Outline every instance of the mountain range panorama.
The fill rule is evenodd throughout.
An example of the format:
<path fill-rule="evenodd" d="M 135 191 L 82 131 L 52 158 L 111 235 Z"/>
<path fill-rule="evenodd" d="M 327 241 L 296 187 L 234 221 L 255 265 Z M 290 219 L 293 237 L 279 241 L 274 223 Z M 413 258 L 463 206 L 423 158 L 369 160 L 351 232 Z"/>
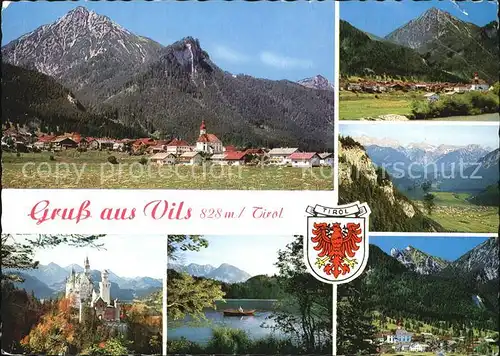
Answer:
<path fill-rule="evenodd" d="M 286 80 L 276 81 L 256 78 L 246 75 L 234 75 L 218 68 L 196 38 L 186 37 L 166 47 L 148 38 L 136 35 L 106 17 L 82 7 L 78 7 L 53 23 L 42 26 L 2 47 L 2 62 L 15 67 L 2 66 L 4 77 L 11 79 L 2 85 L 11 92 L 43 91 L 40 87 L 63 85 L 58 89 L 50 92 L 61 92 L 57 102 L 41 100 L 41 104 L 35 105 L 26 97 L 6 98 L 1 108 L 7 121 L 44 127 L 64 126 L 67 121 L 78 122 L 84 134 L 100 123 L 111 134 L 124 136 L 131 132 L 146 135 L 158 133 L 191 141 L 197 138 L 199 124 L 202 118 L 207 122 L 208 130 L 216 134 L 224 143 L 245 146 L 294 146 L 306 150 L 323 151 L 333 147 L 333 97 L 330 84 L 322 75 L 309 78 L 298 83 Z M 77 112 L 59 111 L 60 102 L 67 101 L 68 91 L 81 106 Z M 86 126 L 88 114 L 99 117 Z M 9 75 L 9 71 L 16 71 L 17 75 Z M 39 77 L 38 72 L 51 78 Z M 50 83 L 52 77 L 57 83 Z"/>
<path fill-rule="evenodd" d="M 194 263 L 192 263 L 188 265 L 176 264 L 169 264 L 168 268 L 172 269 L 178 272 L 184 272 L 197 277 L 203 277 L 216 280 L 227 283 L 239 283 L 247 281 L 248 279 L 252 277 L 250 274 L 234 266 L 226 263 L 221 264 L 218 268 L 211 265 L 201 265 Z"/>
<path fill-rule="evenodd" d="M 344 21 L 340 22 L 340 63 L 341 73 L 349 75 L 363 75 L 368 73 L 393 76 L 412 77 L 425 80 L 447 82 L 470 82 L 474 73 L 478 73 L 481 78 L 491 84 L 498 81 L 499 62 L 498 37 L 498 21 L 493 21 L 482 27 L 459 19 L 447 12 L 436 8 L 431 8 L 412 20 L 396 29 L 383 38 L 365 32 Z"/>

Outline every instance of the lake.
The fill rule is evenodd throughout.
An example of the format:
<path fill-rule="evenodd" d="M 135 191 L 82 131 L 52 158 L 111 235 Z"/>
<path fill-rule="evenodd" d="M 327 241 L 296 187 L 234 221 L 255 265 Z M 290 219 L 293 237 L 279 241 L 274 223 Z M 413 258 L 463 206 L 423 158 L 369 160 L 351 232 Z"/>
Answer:
<path fill-rule="evenodd" d="M 496 122 L 500 121 L 500 115 L 497 113 L 490 113 L 488 114 L 475 115 L 463 116 L 456 116 L 437 118 L 433 118 L 432 120 L 453 121 L 496 121 Z"/>
<path fill-rule="evenodd" d="M 203 312 L 208 321 L 195 321 L 191 317 L 187 317 L 183 320 L 175 321 L 168 321 L 167 340 L 175 340 L 183 337 L 190 341 L 205 344 L 209 341 L 212 335 L 212 329 L 216 327 L 226 327 L 243 330 L 248 334 L 250 338 L 257 339 L 263 338 L 269 335 L 280 337 L 281 333 L 273 331 L 272 328 L 262 327 L 263 322 L 268 326 L 274 326 L 273 321 L 266 319 L 272 315 L 275 305 L 276 300 L 235 299 L 229 299 L 225 302 L 216 302 L 217 310 L 208 309 Z M 222 314 L 224 309 L 237 309 L 240 305 L 245 310 L 252 309 L 256 309 L 255 316 L 233 317 L 226 317 Z"/>

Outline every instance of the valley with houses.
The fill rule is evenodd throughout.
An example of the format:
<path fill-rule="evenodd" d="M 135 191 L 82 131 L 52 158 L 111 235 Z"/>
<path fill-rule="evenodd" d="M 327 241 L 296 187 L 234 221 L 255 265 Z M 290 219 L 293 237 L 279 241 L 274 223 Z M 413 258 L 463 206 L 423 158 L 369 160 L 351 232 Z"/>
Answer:
<path fill-rule="evenodd" d="M 382 37 L 374 35 L 341 19 L 340 26 L 340 120 L 406 121 L 411 120 L 498 121 L 499 101 L 498 21 L 494 20 L 484 26 L 480 26 L 460 19 L 442 9 L 443 5 L 436 3 L 435 7 L 425 10 L 417 17 Z M 398 15 L 398 3 L 387 4 L 396 18 Z M 345 4 L 340 7 L 348 9 L 363 6 L 361 3 Z"/>
<path fill-rule="evenodd" d="M 321 75 L 298 81 L 262 79 L 243 74 L 236 75 L 225 71 L 216 65 L 197 39 L 185 37 L 169 45 L 162 45 L 148 38 L 134 34 L 110 19 L 79 5 L 54 22 L 40 27 L 2 46 L 2 141 L 4 173 L 4 186 L 11 188 L 96 188 L 299 189 L 331 189 L 333 154 L 333 85 Z"/>

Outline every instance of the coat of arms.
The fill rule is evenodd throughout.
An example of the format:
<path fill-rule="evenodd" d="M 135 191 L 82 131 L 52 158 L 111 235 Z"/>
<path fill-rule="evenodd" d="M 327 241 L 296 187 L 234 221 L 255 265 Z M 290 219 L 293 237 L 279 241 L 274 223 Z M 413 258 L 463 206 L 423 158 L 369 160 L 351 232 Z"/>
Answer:
<path fill-rule="evenodd" d="M 307 212 L 313 216 L 308 216 L 308 233 L 304 238 L 304 250 L 307 267 L 317 279 L 326 283 L 346 283 L 358 277 L 365 268 L 368 258 L 368 218 L 370 211 L 367 205 L 356 203 L 333 208 L 316 205 L 315 207 L 308 207 Z"/>

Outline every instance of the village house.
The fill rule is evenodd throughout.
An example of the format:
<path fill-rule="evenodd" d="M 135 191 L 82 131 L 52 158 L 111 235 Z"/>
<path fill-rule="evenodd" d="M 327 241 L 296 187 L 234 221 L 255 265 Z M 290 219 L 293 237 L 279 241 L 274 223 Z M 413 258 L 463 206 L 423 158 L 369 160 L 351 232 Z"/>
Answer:
<path fill-rule="evenodd" d="M 246 162 L 249 156 L 248 155 L 246 151 L 230 151 L 225 153 L 225 155 L 224 159 L 227 163 L 229 165 L 245 165 Z"/>
<path fill-rule="evenodd" d="M 167 144 L 171 141 L 163 140 L 159 140 L 157 141 L 156 141 L 155 145 L 151 146 L 148 147 L 148 152 L 153 154 L 161 152 L 166 152 L 167 146 Z"/>
<path fill-rule="evenodd" d="M 320 160 L 320 165 L 323 166 L 333 166 L 334 162 L 334 157 L 333 153 L 324 152 L 319 154 Z"/>
<path fill-rule="evenodd" d="M 41 150 L 47 150 L 51 148 L 52 142 L 55 138 L 55 136 L 51 135 L 43 135 L 38 138 L 38 139 L 39 140 L 34 143 L 34 147 L 35 147 Z"/>
<path fill-rule="evenodd" d="M 193 151 L 193 147 L 189 145 L 186 141 L 177 139 L 173 139 L 171 142 L 166 145 L 166 152 L 171 153 L 175 155 L 181 155 L 186 152 L 190 152 Z"/>
<path fill-rule="evenodd" d="M 440 96 L 437 94 L 433 92 L 429 93 L 427 93 L 423 96 L 430 102 L 434 102 L 439 100 Z"/>
<path fill-rule="evenodd" d="M 472 83 L 470 87 L 470 90 L 473 91 L 488 91 L 490 87 L 485 81 L 479 78 L 478 73 L 474 73 L 474 78 L 472 79 Z"/>
<path fill-rule="evenodd" d="M 221 141 L 216 135 L 212 134 L 207 134 L 206 126 L 204 119 L 200 126 L 200 134 L 198 139 L 196 143 L 196 151 L 210 154 L 223 153 L 223 145 Z"/>
<path fill-rule="evenodd" d="M 58 149 L 62 149 L 75 148 L 78 146 L 77 142 L 76 142 L 72 139 L 68 137 L 58 137 L 51 141 L 54 148 Z"/>
<path fill-rule="evenodd" d="M 176 156 L 171 153 L 162 152 L 154 154 L 151 158 L 150 156 L 150 162 L 161 166 L 162 165 L 172 165 L 176 163 Z"/>
<path fill-rule="evenodd" d="M 254 148 L 256 149 L 250 148 L 252 149 L 247 149 L 246 152 L 249 155 L 256 157 L 262 157 L 267 153 L 261 148 Z"/>
<path fill-rule="evenodd" d="M 140 150 L 146 150 L 149 148 L 148 147 L 156 145 L 156 141 L 154 139 L 150 138 L 141 138 L 136 140 L 135 140 L 132 146 L 134 152 L 136 152 Z"/>
<path fill-rule="evenodd" d="M 409 332 L 404 329 L 400 328 L 398 328 L 395 333 L 394 337 L 394 341 L 396 342 L 403 343 L 408 343 L 412 341 L 412 338 L 413 334 Z"/>
<path fill-rule="evenodd" d="M 293 152 L 289 157 L 290 162 L 291 160 L 292 167 L 306 168 L 310 168 L 320 166 L 320 159 L 319 155 L 315 152 Z"/>
<path fill-rule="evenodd" d="M 200 153 L 198 152 L 186 152 L 184 153 L 178 157 L 178 162 L 185 165 L 198 165 L 202 163 L 203 159 Z"/>
<path fill-rule="evenodd" d="M 425 352 L 429 346 L 427 344 L 419 343 L 414 343 L 409 346 L 409 351 L 412 352 Z"/>
<path fill-rule="evenodd" d="M 90 141 L 88 147 L 95 150 L 105 150 L 107 149 L 112 150 L 114 147 L 114 141 L 110 139 L 104 138 L 92 138 L 86 140 Z"/>
<path fill-rule="evenodd" d="M 269 162 L 270 164 L 281 165 L 286 165 L 291 163 L 290 156 L 292 154 L 297 151 L 298 151 L 298 148 L 274 148 L 268 152 Z"/>
<path fill-rule="evenodd" d="M 118 140 L 114 142 L 113 147 L 112 149 L 115 151 L 120 151 L 122 152 L 129 151 L 131 147 L 134 140 L 130 139 L 121 139 L 123 140 Z"/>
<path fill-rule="evenodd" d="M 210 157 L 210 161 L 215 164 L 218 164 L 223 165 L 227 163 L 225 160 L 225 153 L 216 153 L 218 154 L 214 154 Z"/>

